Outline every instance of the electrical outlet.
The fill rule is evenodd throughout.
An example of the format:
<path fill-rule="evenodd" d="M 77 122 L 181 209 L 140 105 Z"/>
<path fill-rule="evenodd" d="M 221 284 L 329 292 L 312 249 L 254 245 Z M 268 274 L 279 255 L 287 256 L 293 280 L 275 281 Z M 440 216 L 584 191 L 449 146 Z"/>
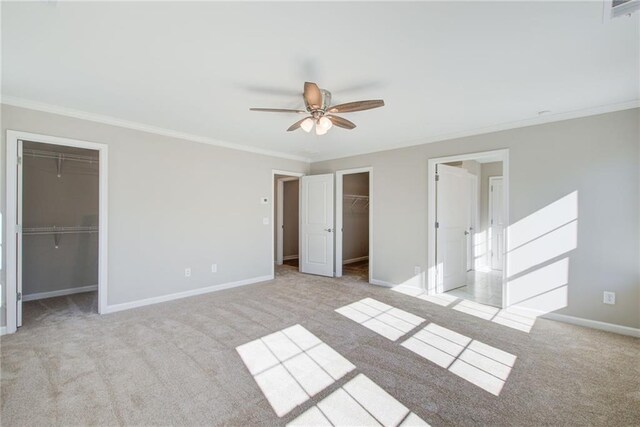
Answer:
<path fill-rule="evenodd" d="M 185 277 L 190 277 L 191 275 L 191 268 L 185 268 Z"/>
<path fill-rule="evenodd" d="M 603 296 L 603 303 L 608 304 L 615 304 L 615 292 L 604 291 Z"/>
<path fill-rule="evenodd" d="M 414 273 L 415 275 L 419 275 L 421 272 L 421 267 L 419 266 L 415 266 L 414 269 Z"/>
<path fill-rule="evenodd" d="M 217 264 L 212 264 L 211 267 L 211 272 L 213 273 L 217 273 Z"/>

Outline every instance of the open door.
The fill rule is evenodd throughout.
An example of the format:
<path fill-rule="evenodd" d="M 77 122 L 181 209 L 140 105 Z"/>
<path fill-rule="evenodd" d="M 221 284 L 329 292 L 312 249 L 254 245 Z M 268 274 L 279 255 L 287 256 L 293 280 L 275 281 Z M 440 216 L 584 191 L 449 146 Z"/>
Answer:
<path fill-rule="evenodd" d="M 300 250 L 300 272 L 333 277 L 334 270 L 334 174 L 324 174 L 322 175 L 305 176 L 300 179 L 301 192 L 300 207 L 300 237 L 301 241 Z"/>
<path fill-rule="evenodd" d="M 439 164 L 437 168 L 436 195 L 436 261 L 438 272 L 438 281 L 444 292 L 465 285 L 467 273 L 468 242 L 470 238 L 471 216 L 471 195 L 473 176 L 465 170 L 460 168 Z"/>

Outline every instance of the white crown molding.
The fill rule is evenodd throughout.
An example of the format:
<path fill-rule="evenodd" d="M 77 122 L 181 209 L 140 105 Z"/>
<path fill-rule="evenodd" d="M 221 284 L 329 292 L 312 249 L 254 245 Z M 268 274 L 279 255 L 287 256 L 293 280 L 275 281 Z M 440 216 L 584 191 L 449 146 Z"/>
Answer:
<path fill-rule="evenodd" d="M 363 150 L 341 155 L 330 154 L 314 156 L 310 158 L 277 151 L 268 150 L 186 133 L 93 113 L 53 105 L 11 96 L 0 95 L 2 104 L 51 113 L 150 133 L 242 151 L 275 157 L 312 163 L 351 157 L 416 146 L 437 142 L 513 129 L 579 118 L 636 108 L 640 108 L 640 100 L 636 100 L 566 112 L 544 115 L 518 121 L 502 123 L 476 129 L 439 135 L 407 141 L 403 143 L 372 150 Z"/>
<path fill-rule="evenodd" d="M 149 133 L 206 144 L 242 151 L 258 154 L 310 163 L 310 159 L 305 157 L 277 151 L 268 150 L 220 140 L 173 130 L 121 119 L 109 116 L 82 111 L 11 96 L 1 95 L 0 103 L 12 106 L 50 113 L 105 124 Z"/>
<path fill-rule="evenodd" d="M 416 146 L 460 138 L 492 133 L 507 130 L 573 119 L 637 108 L 640 108 L 640 100 L 634 100 L 621 103 L 607 105 L 572 111 L 545 115 L 535 117 L 518 121 L 502 123 L 471 130 L 438 135 L 430 137 L 407 141 L 393 146 L 388 146 L 373 150 L 364 150 L 342 155 L 330 155 L 332 154 L 313 156 L 311 159 L 311 163 L 333 160 L 380 152 Z"/>

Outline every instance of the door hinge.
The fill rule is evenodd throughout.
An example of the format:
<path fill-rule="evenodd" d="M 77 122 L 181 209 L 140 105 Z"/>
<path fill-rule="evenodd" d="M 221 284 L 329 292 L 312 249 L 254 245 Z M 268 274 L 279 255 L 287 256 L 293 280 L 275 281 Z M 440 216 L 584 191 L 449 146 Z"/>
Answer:
<path fill-rule="evenodd" d="M 22 156 L 18 156 L 18 165 L 22 165 Z"/>
<path fill-rule="evenodd" d="M 18 234 L 22 232 L 22 226 L 20 224 L 16 224 L 16 233 Z"/>
<path fill-rule="evenodd" d="M 493 192 L 493 185 L 491 185 L 491 190 L 489 190 Z"/>
<path fill-rule="evenodd" d="M 435 224 L 435 228 L 438 229 L 439 227 L 439 222 L 436 221 Z"/>
<path fill-rule="evenodd" d="M 439 180 L 439 174 L 436 174 L 435 177 L 435 181 L 438 182 Z"/>
<path fill-rule="evenodd" d="M 493 221 L 494 222 L 492 218 L 491 220 L 491 225 L 493 225 Z"/>
<path fill-rule="evenodd" d="M 18 292 L 17 295 L 17 301 L 21 301 L 22 299 L 22 292 Z"/>

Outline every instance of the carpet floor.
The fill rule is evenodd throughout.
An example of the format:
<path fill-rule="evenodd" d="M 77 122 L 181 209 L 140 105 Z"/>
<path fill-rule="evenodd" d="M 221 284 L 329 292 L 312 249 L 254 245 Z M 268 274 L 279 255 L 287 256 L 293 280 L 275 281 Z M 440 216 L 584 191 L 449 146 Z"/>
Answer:
<path fill-rule="evenodd" d="M 640 343 L 638 339 L 538 318 L 529 334 L 458 311 L 380 287 L 366 285 L 354 278 L 333 279 L 299 274 L 295 269 L 285 266 L 277 270 L 276 280 L 102 316 L 95 313 L 95 293 L 81 294 L 25 304 L 24 326 L 15 334 L 1 338 L 1 426 L 64 425 L 226 425 L 230 426 L 285 425 L 361 373 L 366 376 L 430 425 L 640 425 Z M 356 368 L 304 403 L 279 418 L 236 351 L 236 347 L 298 323 L 349 360 Z M 498 396 L 493 394 L 400 345 L 402 341 L 431 322 L 517 357 Z M 425 319 L 422 324 L 395 342 L 334 311 L 364 298 L 372 298 Z"/>

